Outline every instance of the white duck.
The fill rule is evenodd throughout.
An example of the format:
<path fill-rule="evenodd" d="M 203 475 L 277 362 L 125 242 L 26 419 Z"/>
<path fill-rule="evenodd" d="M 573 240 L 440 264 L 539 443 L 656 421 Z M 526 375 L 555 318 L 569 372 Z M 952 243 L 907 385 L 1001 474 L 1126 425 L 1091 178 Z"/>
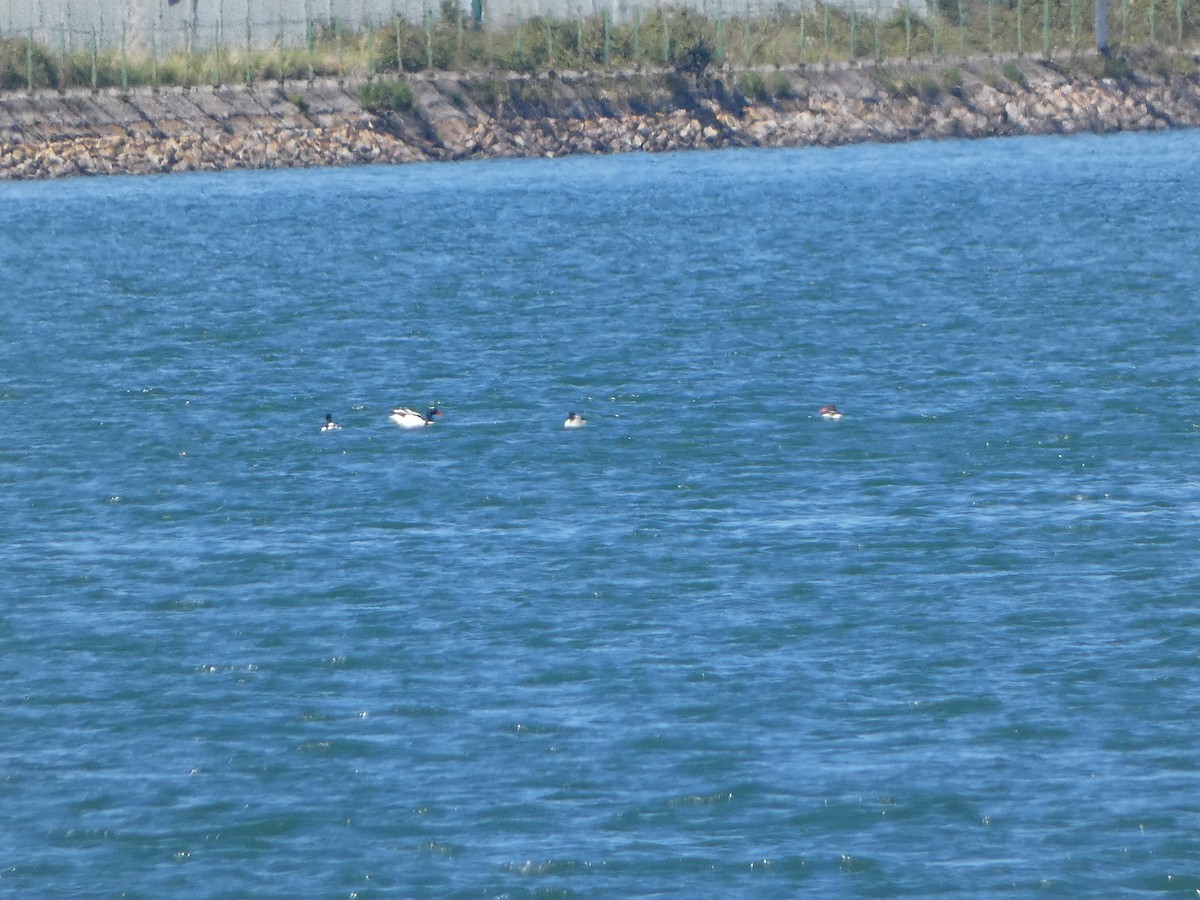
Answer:
<path fill-rule="evenodd" d="M 335 430 L 339 430 L 341 427 L 338 423 L 334 422 L 331 414 L 326 414 L 325 421 L 320 430 L 324 432 Z"/>
<path fill-rule="evenodd" d="M 583 417 L 572 411 L 564 422 L 564 428 L 577 428 L 585 426 L 587 424 L 587 420 Z"/>
<path fill-rule="evenodd" d="M 403 407 L 393 408 L 388 420 L 403 428 L 419 428 L 428 426 L 434 423 L 435 417 L 443 415 L 442 411 L 435 406 L 431 406 L 425 415 L 412 409 Z"/>

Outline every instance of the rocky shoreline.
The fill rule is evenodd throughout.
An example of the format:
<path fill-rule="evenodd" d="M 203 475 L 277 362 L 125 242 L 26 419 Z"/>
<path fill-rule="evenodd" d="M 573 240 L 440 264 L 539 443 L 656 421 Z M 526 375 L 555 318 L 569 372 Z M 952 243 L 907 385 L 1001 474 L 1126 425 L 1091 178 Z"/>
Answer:
<path fill-rule="evenodd" d="M 327 81 L 203 87 L 0 94 L 0 179 L 43 179 L 85 175 L 328 166 L 480 158 L 761 146 L 782 147 L 1017 135 L 1148 130 L 1200 125 L 1200 79 L 1193 65 L 1187 74 L 1131 69 L 1116 77 L 1093 76 L 1029 58 L 1003 61 L 992 58 L 902 66 L 814 66 L 791 70 L 685 73 L 671 71 L 525 76 L 408 76 L 411 100 L 403 109 L 365 110 L 356 84 Z"/>

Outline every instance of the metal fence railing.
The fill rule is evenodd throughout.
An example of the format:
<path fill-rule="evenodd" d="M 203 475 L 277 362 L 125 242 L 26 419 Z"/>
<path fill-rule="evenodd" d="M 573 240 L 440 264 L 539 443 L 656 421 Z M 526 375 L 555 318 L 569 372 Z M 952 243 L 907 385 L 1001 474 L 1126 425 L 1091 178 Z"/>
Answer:
<path fill-rule="evenodd" d="M 727 62 L 739 67 L 782 67 L 824 62 L 1013 53 L 1062 58 L 1094 47 L 1096 3 L 1100 1 L 1109 38 L 1116 46 L 1191 47 L 1200 25 L 1200 0 L 933 0 L 921 10 L 889 0 L 776 0 L 703 0 L 697 5 L 634 5 L 626 0 L 585 0 L 588 6 L 558 7 L 545 0 L 440 0 L 364 0 L 352 11 L 338 0 L 280 0 L 272 14 L 253 0 L 116 0 L 69 4 L 66 0 L 10 0 L 5 19 L 0 17 L 0 89 L 128 86 L 132 84 L 219 84 L 267 79 L 372 78 L 427 70 L 544 72 L 550 70 L 669 66 L 698 69 Z"/>

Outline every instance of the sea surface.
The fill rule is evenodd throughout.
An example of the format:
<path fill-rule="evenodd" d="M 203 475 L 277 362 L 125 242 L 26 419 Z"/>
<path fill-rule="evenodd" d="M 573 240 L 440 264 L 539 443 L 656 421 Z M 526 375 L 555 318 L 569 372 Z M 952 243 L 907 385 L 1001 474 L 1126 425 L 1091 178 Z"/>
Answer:
<path fill-rule="evenodd" d="M 1195 897 L 1200 874 L 1200 132 L 773 150 L 0 183 L 0 895 L 18 897 L 790 898 L 795 897 Z M 392 406 L 444 409 L 435 426 L 406 432 L 387 421 Z M 563 429 L 572 410 L 590 424 Z"/>

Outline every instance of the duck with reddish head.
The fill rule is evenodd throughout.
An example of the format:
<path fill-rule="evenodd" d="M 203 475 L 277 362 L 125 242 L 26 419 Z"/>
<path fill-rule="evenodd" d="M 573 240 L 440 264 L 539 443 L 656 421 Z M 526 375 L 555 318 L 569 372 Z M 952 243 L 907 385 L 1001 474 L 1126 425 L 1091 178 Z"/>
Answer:
<path fill-rule="evenodd" d="M 831 404 L 825 404 L 820 408 L 819 413 L 823 419 L 832 420 L 839 420 L 843 418 L 843 414 L 839 411 L 835 405 Z"/>

